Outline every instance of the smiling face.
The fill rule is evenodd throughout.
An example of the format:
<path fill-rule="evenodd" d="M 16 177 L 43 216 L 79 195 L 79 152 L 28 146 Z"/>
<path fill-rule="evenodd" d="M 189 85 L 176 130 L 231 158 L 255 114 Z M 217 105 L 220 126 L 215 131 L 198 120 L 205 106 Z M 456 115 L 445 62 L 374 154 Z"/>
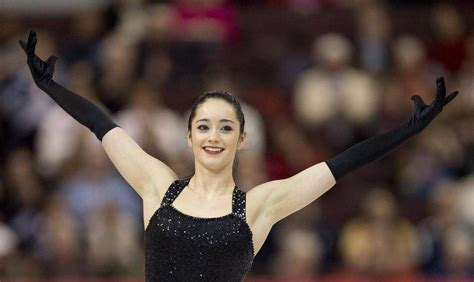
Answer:
<path fill-rule="evenodd" d="M 240 126 L 234 108 L 229 103 L 222 99 L 211 98 L 199 105 L 191 124 L 191 130 L 188 134 L 188 144 L 193 150 L 195 158 L 196 170 L 198 165 L 202 166 L 213 171 L 220 171 L 227 168 L 231 170 L 237 150 L 241 148 L 246 134 L 240 132 Z"/>

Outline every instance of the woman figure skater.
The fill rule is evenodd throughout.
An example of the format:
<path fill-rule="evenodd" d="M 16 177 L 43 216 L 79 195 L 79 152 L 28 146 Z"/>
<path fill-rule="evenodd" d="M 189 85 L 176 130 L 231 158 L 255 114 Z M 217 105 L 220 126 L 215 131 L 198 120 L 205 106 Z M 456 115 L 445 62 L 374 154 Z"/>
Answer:
<path fill-rule="evenodd" d="M 232 169 L 236 153 L 241 147 L 246 136 L 244 117 L 239 102 L 228 92 L 209 92 L 200 96 L 192 106 L 188 124 L 187 142 L 194 152 L 195 174 L 187 179 L 180 179 L 167 165 L 143 151 L 136 143 L 99 108 L 89 101 L 62 87 L 52 79 L 56 57 L 52 56 L 44 62 L 35 54 L 36 34 L 32 30 L 26 43 L 20 40 L 20 44 L 27 56 L 27 62 L 36 85 L 46 93 L 68 113 L 79 122 L 89 128 L 101 142 L 106 153 L 120 173 L 143 200 L 145 235 L 145 276 L 147 281 L 243 281 L 251 267 L 254 257 L 261 247 L 274 224 L 311 203 L 335 185 L 343 176 L 368 163 L 381 158 L 409 138 L 420 132 L 442 111 L 443 107 L 458 95 L 457 91 L 447 96 L 443 77 L 437 80 L 437 92 L 435 100 L 427 106 L 419 96 L 411 96 L 415 106 L 415 114 L 406 124 L 389 132 L 370 138 L 323 162 L 314 165 L 289 178 L 272 181 L 257 186 L 246 193 L 237 188 L 232 176 Z"/>

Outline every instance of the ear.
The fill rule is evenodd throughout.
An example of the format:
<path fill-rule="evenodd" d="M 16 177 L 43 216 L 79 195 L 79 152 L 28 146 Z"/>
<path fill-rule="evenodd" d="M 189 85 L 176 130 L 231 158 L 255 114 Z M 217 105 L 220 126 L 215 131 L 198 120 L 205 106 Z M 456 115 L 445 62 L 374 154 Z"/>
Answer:
<path fill-rule="evenodd" d="M 248 133 L 244 131 L 240 136 L 239 139 L 238 143 L 238 147 L 239 151 L 244 145 L 244 142 L 246 138 L 247 134 Z"/>
<path fill-rule="evenodd" d="M 187 136 L 187 143 L 190 148 L 192 148 L 192 144 L 191 131 L 188 131 Z"/>

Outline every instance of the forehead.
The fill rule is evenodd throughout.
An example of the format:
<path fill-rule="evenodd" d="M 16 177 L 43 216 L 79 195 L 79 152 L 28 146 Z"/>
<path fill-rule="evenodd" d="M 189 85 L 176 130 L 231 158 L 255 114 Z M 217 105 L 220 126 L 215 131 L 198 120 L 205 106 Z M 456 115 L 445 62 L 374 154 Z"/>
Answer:
<path fill-rule="evenodd" d="M 227 102 L 221 99 L 209 99 L 197 107 L 196 113 L 195 120 L 204 119 L 208 119 L 212 120 L 214 119 L 218 120 L 223 119 L 227 119 L 236 121 L 237 119 L 235 111 L 233 107 Z"/>

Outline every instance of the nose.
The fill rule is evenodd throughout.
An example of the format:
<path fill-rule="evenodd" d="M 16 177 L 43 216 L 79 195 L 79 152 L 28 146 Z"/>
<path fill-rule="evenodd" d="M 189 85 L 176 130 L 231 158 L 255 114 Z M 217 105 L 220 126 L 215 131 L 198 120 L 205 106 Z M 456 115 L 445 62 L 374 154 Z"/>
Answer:
<path fill-rule="evenodd" d="M 219 135 L 217 130 L 212 130 L 210 133 L 208 140 L 211 143 L 219 143 Z"/>

